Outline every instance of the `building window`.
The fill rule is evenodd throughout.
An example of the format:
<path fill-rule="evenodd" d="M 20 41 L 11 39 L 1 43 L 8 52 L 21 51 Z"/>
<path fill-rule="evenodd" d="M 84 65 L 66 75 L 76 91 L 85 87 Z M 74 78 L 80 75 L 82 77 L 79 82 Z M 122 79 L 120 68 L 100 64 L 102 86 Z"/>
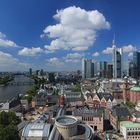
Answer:
<path fill-rule="evenodd" d="M 130 131 L 129 133 L 128 131 L 127 135 L 131 135 Z"/>

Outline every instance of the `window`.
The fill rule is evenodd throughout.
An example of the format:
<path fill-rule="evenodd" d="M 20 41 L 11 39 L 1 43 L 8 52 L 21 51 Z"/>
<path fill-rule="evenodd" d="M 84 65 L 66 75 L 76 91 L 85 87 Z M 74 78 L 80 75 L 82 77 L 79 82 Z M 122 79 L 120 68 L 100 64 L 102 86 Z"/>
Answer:
<path fill-rule="evenodd" d="M 130 131 L 129 133 L 128 131 L 127 135 L 131 135 Z"/>

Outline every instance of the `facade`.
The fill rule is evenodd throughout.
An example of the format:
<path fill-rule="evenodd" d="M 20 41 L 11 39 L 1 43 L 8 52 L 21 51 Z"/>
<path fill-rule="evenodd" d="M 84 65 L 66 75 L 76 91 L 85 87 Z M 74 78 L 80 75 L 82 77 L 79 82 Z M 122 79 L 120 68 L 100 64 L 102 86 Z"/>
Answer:
<path fill-rule="evenodd" d="M 27 110 L 29 109 L 29 104 L 28 100 L 24 99 L 26 100 L 21 99 L 23 100 L 19 100 L 21 101 L 22 109 Z"/>
<path fill-rule="evenodd" d="M 107 76 L 109 79 L 113 78 L 113 65 L 112 64 L 108 64 Z"/>
<path fill-rule="evenodd" d="M 130 90 L 130 96 L 129 94 L 130 98 L 130 100 L 129 98 L 130 102 L 137 103 L 139 100 L 140 102 L 140 86 L 133 86 Z"/>
<path fill-rule="evenodd" d="M 103 129 L 104 121 L 104 117 L 103 113 L 104 115 L 104 110 L 103 108 L 99 108 L 98 106 L 98 108 L 92 107 L 79 107 L 81 108 L 76 108 L 73 112 L 73 116 L 75 116 L 78 120 L 83 122 L 90 126 L 91 126 L 94 131 L 101 131 L 102 133 Z"/>
<path fill-rule="evenodd" d="M 120 122 L 120 133 L 124 136 L 125 140 L 139 140 L 140 138 L 140 123 L 133 122 L 129 121 L 124 121 Z"/>
<path fill-rule="evenodd" d="M 133 61 L 134 67 L 133 68 L 134 74 L 134 78 L 136 78 L 140 77 L 140 52 L 136 51 L 134 51 L 133 54 Z"/>
<path fill-rule="evenodd" d="M 126 107 L 115 106 L 114 109 L 113 107 L 109 114 L 110 122 L 112 126 L 116 131 L 120 131 L 120 123 L 121 121 L 130 120 L 131 116 L 130 112 L 129 111 Z"/>
<path fill-rule="evenodd" d="M 48 99 L 47 92 L 43 89 L 41 89 L 33 99 L 32 102 L 32 106 L 33 108 L 38 107 L 42 107 L 47 105 L 48 100 L 46 99 Z"/>
<path fill-rule="evenodd" d="M 105 61 L 100 61 L 100 77 L 107 78 L 107 62 Z"/>
<path fill-rule="evenodd" d="M 85 102 L 88 106 L 93 107 L 102 107 L 111 108 L 116 105 L 117 105 L 117 102 L 115 98 L 113 98 L 113 96 L 109 93 L 97 93 L 92 97 L 93 96 L 88 96 L 86 101 Z"/>
<path fill-rule="evenodd" d="M 115 40 L 113 40 L 113 46 L 112 44 L 113 52 L 113 78 L 121 78 L 122 76 L 122 71 L 123 73 L 122 66 L 122 58 L 123 52 L 122 54 L 122 49 L 119 49 L 119 51 L 116 47 Z"/>
<path fill-rule="evenodd" d="M 123 100 L 125 104 L 127 100 L 128 102 L 130 99 L 130 89 L 129 84 L 127 79 L 125 79 L 122 86 L 123 86 Z"/>
<path fill-rule="evenodd" d="M 20 112 L 22 110 L 21 103 L 19 97 L 11 99 L 9 102 L 4 103 L 2 107 L 0 108 L 0 112 L 4 111 L 7 112 Z"/>
<path fill-rule="evenodd" d="M 92 78 L 94 75 L 94 62 L 93 64 L 92 60 L 88 59 L 82 59 L 82 77 L 83 79 L 88 78 Z"/>
<path fill-rule="evenodd" d="M 63 117 L 58 117 L 55 122 L 55 124 L 58 130 L 62 136 L 65 140 L 69 139 L 69 137 L 71 137 L 75 135 L 76 135 L 77 131 L 77 123 L 78 123 L 76 118 L 75 117 L 65 116 L 61 116 Z"/>

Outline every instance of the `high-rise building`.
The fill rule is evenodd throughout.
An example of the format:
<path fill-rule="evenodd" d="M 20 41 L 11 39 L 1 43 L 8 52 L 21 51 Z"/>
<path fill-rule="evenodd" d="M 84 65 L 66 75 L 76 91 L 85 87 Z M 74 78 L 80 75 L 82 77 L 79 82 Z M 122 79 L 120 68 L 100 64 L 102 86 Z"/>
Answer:
<path fill-rule="evenodd" d="M 107 62 L 105 61 L 100 61 L 100 77 L 106 78 L 107 76 Z"/>
<path fill-rule="evenodd" d="M 91 59 L 82 59 L 82 78 L 86 79 L 84 78 L 90 78 L 94 77 L 94 64 Z"/>
<path fill-rule="evenodd" d="M 112 77 L 113 79 L 113 65 L 112 64 L 108 64 L 108 69 L 107 74 L 108 72 L 107 77 L 111 79 Z"/>
<path fill-rule="evenodd" d="M 32 68 L 30 68 L 29 70 L 29 74 L 31 77 L 32 73 Z"/>
<path fill-rule="evenodd" d="M 98 61 L 94 62 L 94 76 L 100 76 L 100 62 L 96 62 Z"/>
<path fill-rule="evenodd" d="M 122 58 L 123 52 L 121 47 L 121 49 L 117 49 L 116 47 L 115 40 L 113 40 L 112 49 L 113 47 L 113 78 L 121 78 L 122 76 L 122 71 L 123 73 L 122 66 Z"/>
<path fill-rule="evenodd" d="M 133 54 L 133 61 L 134 69 L 133 67 L 134 71 L 134 78 L 139 78 L 140 76 L 140 52 L 136 51 L 134 51 Z"/>

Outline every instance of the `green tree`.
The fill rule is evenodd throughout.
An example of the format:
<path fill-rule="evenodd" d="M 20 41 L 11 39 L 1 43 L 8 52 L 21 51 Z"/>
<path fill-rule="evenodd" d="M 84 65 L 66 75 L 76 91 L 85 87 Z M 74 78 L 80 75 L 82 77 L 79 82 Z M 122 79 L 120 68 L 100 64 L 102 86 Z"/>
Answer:
<path fill-rule="evenodd" d="M 21 121 L 16 117 L 15 113 L 11 112 L 1 112 L 0 115 L 0 140 L 20 140 L 18 133 L 18 129 L 16 125 Z"/>

